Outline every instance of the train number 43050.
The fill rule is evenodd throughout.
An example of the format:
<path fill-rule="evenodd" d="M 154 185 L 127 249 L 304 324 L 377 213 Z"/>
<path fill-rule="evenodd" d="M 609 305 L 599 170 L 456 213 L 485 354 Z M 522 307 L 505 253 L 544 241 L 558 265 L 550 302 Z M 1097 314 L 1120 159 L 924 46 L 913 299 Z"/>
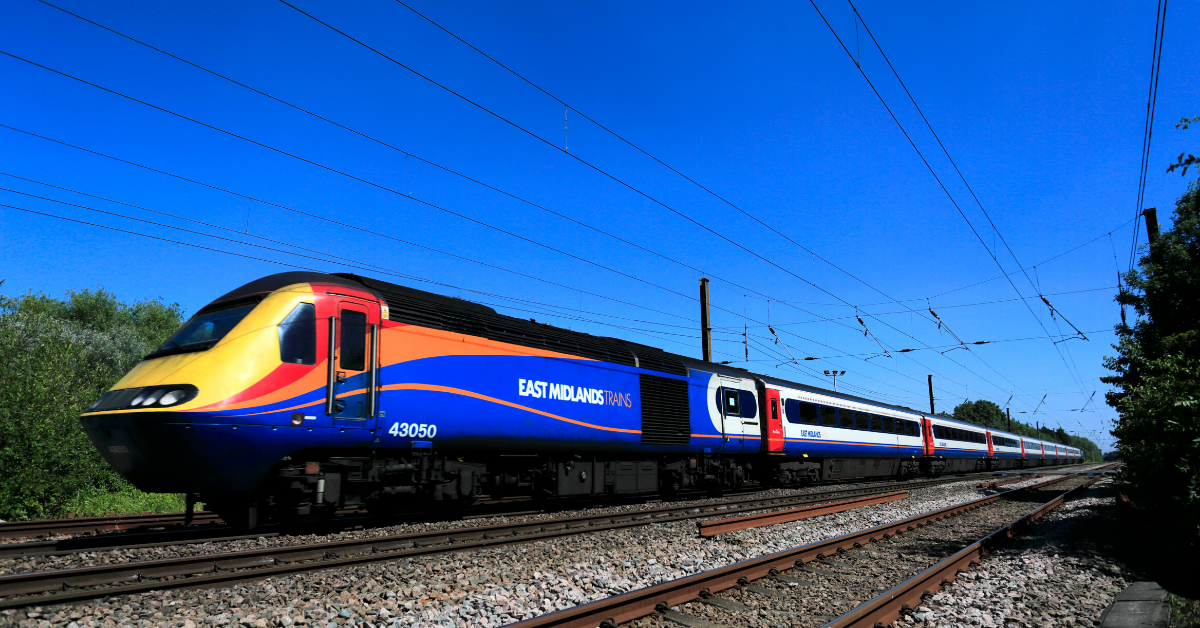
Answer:
<path fill-rule="evenodd" d="M 392 425 L 388 432 L 391 435 L 400 437 L 433 438 L 436 434 L 438 427 L 434 424 L 398 423 Z"/>

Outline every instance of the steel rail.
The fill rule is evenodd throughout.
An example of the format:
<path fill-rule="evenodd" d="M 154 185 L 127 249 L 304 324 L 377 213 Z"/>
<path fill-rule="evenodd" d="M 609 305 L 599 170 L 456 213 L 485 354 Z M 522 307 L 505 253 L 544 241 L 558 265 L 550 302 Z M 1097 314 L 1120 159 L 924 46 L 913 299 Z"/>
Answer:
<path fill-rule="evenodd" d="M 65 603 L 152 590 L 205 587 L 360 564 L 515 544 L 579 534 L 773 508 L 787 504 L 830 501 L 849 493 L 891 492 L 886 488 L 867 487 L 792 496 L 640 510 L 622 513 L 571 517 L 513 524 L 502 524 L 270 548 L 147 561 L 141 561 L 68 569 L 0 575 L 0 609 L 57 603 Z M 930 482 L 941 483 L 963 481 L 956 479 Z M 80 588 L 116 584 L 94 589 Z"/>
<path fill-rule="evenodd" d="M 512 626 L 523 628 L 594 628 L 598 626 L 614 626 L 681 604 L 760 578 L 777 575 L 781 571 L 890 537 L 959 514 L 985 506 L 1017 493 L 1045 487 L 1069 479 L 1064 477 L 924 513 L 898 521 L 797 547 L 682 578 L 522 621 Z"/>
<path fill-rule="evenodd" d="M 279 526 L 267 526 L 249 533 L 222 526 L 195 530 L 182 529 L 144 532 L 129 532 L 121 535 L 77 537 L 66 539 L 0 544 L 0 558 L 14 558 L 70 554 L 85 551 L 103 551 L 207 542 L 220 542 L 250 538 L 280 536 Z M 806 502 L 810 496 L 821 495 L 843 496 L 850 495 L 864 495 L 893 490 L 897 485 L 893 482 L 867 486 L 856 486 L 844 489 L 828 489 L 815 493 L 771 498 L 755 497 L 730 500 L 711 504 L 715 506 L 728 505 L 759 504 L 776 502 L 780 505 Z M 392 525 L 396 520 L 373 517 L 349 517 L 334 520 L 316 528 L 320 531 L 352 529 L 359 526 Z M 970 480 L 971 476 L 912 482 L 902 485 L 909 490 Z M 530 514 L 543 514 L 545 510 L 529 511 L 516 511 L 505 509 L 487 513 L 471 513 L 471 517 Z M 691 506 L 676 506 L 659 509 L 649 509 L 644 512 L 672 511 Z"/>
<path fill-rule="evenodd" d="M 60 534 L 121 531 L 143 527 L 182 524 L 186 513 L 179 512 L 107 517 L 94 517 L 6 522 L 0 523 L 0 539 L 18 538 L 50 534 Z M 202 511 L 194 514 L 193 523 L 205 523 L 219 521 L 219 516 L 215 513 Z"/>
<path fill-rule="evenodd" d="M 924 596 L 935 593 L 972 566 L 979 564 L 990 549 L 1014 536 L 1017 527 L 1028 524 L 1040 518 L 1075 494 L 1084 490 L 1101 478 L 1097 477 L 1071 489 L 1043 504 L 1036 509 L 1002 526 L 993 532 L 919 574 L 826 624 L 824 628 L 871 628 L 888 625 L 920 604 Z"/>
<path fill-rule="evenodd" d="M 54 534 L 70 534 L 132 531 L 141 528 L 151 528 L 183 524 L 187 514 L 183 512 L 96 517 L 88 517 L 8 522 L 0 522 L 0 540 L 18 538 L 44 536 Z M 519 505 L 526 506 L 534 504 L 532 500 L 522 499 L 518 501 L 505 500 L 480 508 L 476 512 L 466 513 L 471 516 L 493 516 L 499 514 L 509 514 L 502 507 L 506 505 Z M 963 481 L 980 476 L 993 476 L 999 473 L 1029 474 L 1028 471 L 1014 470 L 966 472 L 959 473 L 931 482 Z M 894 478 L 861 478 L 857 479 L 822 481 L 817 486 L 844 485 L 848 483 L 869 483 L 892 482 Z M 193 524 L 203 524 L 222 522 L 216 513 L 200 511 L 194 514 Z M 3 549 L 5 544 L 0 542 L 0 557 L 6 555 Z M 417 510 L 404 516 L 422 515 Z M 766 487 L 760 487 L 748 492 L 763 491 Z M 928 485 L 926 481 L 921 481 L 920 486 Z M 200 541 L 214 540 L 206 537 Z M 1102 469 L 1093 469 L 1089 471 L 1097 472 Z M 561 505 L 575 505 L 565 502 Z M 360 523 L 357 517 L 353 523 Z M 46 545 L 54 543 L 49 540 Z"/>
<path fill-rule="evenodd" d="M 703 537 L 711 537 L 730 532 L 766 526 L 850 510 L 897 500 L 909 497 L 909 491 L 898 491 L 871 496 L 840 501 L 829 504 L 814 505 L 780 511 L 775 511 L 744 516 L 704 521 L 697 524 L 699 534 Z"/>
<path fill-rule="evenodd" d="M 139 515 L 124 515 L 0 522 L 0 540 L 60 534 L 95 533 L 133 530 L 145 527 L 157 527 L 184 524 L 186 513 L 182 512 L 165 513 L 147 513 Z M 527 506 L 535 503 L 527 498 L 516 501 L 499 501 L 493 505 L 479 508 L 479 516 L 491 516 L 504 513 L 500 505 L 516 505 Z M 197 511 L 194 516 L 194 524 L 216 523 L 222 521 L 215 512 Z M 956 476 L 964 480 L 974 475 L 991 475 L 990 471 Z M 863 483 L 888 481 L 892 478 L 866 478 Z M 415 511 L 406 515 L 423 514 Z M 756 491 L 767 490 L 759 487 Z"/>

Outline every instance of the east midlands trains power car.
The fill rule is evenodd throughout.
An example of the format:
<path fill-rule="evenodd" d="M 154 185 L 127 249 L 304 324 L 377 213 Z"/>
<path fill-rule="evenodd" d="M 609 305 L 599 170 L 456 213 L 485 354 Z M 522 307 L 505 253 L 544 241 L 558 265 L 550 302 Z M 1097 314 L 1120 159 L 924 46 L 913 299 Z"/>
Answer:
<path fill-rule="evenodd" d="M 263 520 L 302 521 L 318 519 L 353 504 L 384 512 L 420 503 L 469 504 L 481 494 L 555 497 L 656 492 L 668 496 L 683 489 L 736 487 L 750 481 L 774 485 L 829 479 L 1028 467 L 1082 462 L 1080 450 L 991 430 L 869 400 L 668 353 L 649 346 L 585 334 L 498 314 L 486 306 L 353 275 L 287 272 L 252 281 L 205 306 L 80 417 L 87 433 L 109 464 L 143 491 L 185 493 L 201 500 L 228 521 L 250 526 Z"/>

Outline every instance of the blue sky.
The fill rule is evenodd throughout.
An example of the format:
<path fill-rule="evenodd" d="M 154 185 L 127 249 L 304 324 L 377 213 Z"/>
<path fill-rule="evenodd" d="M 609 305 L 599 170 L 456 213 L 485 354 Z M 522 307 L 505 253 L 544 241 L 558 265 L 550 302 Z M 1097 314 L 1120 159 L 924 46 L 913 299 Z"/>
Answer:
<path fill-rule="evenodd" d="M 193 311 L 236 285 L 290 267 L 208 249 L 328 271 L 349 271 L 486 303 L 504 312 L 699 357 L 697 269 L 712 277 L 717 360 L 818 385 L 824 369 L 847 370 L 838 387 L 900 405 L 926 409 L 926 374 L 933 373 L 940 410 L 977 397 L 1011 404 L 1015 418 L 1040 421 L 1110 443 L 1101 358 L 1112 353 L 1116 255 L 1123 269 L 1130 251 L 1156 6 L 1143 3 L 860 3 L 858 8 L 1012 250 L 1027 270 L 1002 280 L 991 247 L 1008 273 L 1018 269 L 845 2 L 817 3 L 985 241 L 977 240 L 810 3 L 412 3 L 414 8 L 791 239 L 781 237 L 571 112 L 530 86 L 395 2 L 329 3 L 295 0 L 302 9 L 497 114 L 488 113 L 277 1 L 195 4 L 57 2 L 58 6 L 411 153 L 638 245 L 640 249 L 429 165 L 196 69 L 39 2 L 16 0 L 0 8 L 0 50 L 339 171 L 333 172 L 12 58 L 0 55 L 0 123 L 234 192 L 224 192 L 0 127 L 0 172 L 0 199 L 3 204 L 196 245 L 203 249 L 0 207 L 2 293 L 9 295 L 102 287 L 125 299 L 160 298 Z M 1177 131 L 1173 122 L 1194 114 L 1200 4 L 1181 1 L 1168 16 L 1146 200 L 1166 217 L 1187 180 L 1162 171 L 1177 153 L 1195 149 L 1197 130 Z M 926 312 L 927 300 L 960 339 L 994 343 L 940 354 L 957 342 Z M 236 240 L 232 242 L 28 196 L 35 195 Z M 1058 343 L 1040 336 L 1072 333 L 1063 315 L 1089 337 Z M 201 225 L 82 195 L 78 191 L 209 224 Z M 1061 310 L 1055 319 L 1036 296 L 1040 290 Z M 241 244 L 249 242 L 321 258 L 310 259 Z M 748 326 L 750 363 L 744 363 L 743 326 Z M 875 336 L 864 338 L 855 310 Z"/>

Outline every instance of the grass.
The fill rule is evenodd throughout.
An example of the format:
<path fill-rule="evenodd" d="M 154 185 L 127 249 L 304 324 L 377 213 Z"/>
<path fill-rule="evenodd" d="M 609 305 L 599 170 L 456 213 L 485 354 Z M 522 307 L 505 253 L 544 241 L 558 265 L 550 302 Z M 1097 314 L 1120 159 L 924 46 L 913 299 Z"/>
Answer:
<path fill-rule="evenodd" d="M 140 514 L 144 512 L 156 513 L 184 511 L 186 505 L 185 494 L 145 493 L 129 485 L 117 491 L 106 491 L 99 489 L 85 490 L 75 495 L 68 504 L 66 510 L 73 515 L 87 517 L 94 516 Z M 197 510 L 202 509 L 202 505 L 197 503 Z"/>

